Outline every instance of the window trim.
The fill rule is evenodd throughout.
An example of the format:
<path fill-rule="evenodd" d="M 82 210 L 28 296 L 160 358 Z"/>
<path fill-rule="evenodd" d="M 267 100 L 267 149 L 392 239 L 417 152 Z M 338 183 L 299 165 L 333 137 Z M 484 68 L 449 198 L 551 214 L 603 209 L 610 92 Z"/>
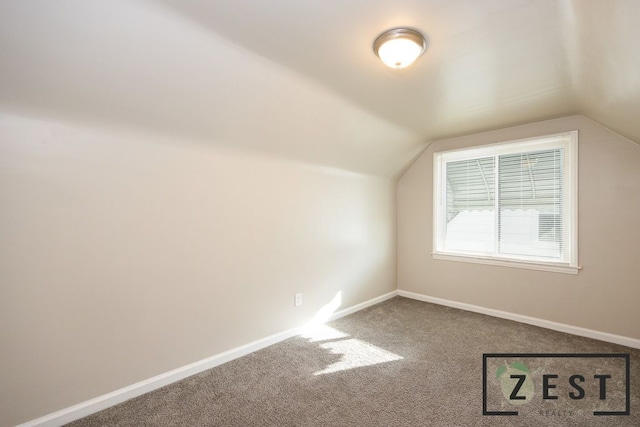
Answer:
<path fill-rule="evenodd" d="M 433 259 L 473 263 L 547 271 L 560 273 L 577 274 L 581 268 L 578 263 L 578 130 L 514 140 L 450 150 L 434 152 L 433 156 L 433 192 L 432 255 Z M 484 255 L 462 254 L 437 250 L 439 241 L 443 238 L 444 227 L 438 227 L 441 213 L 439 206 L 443 200 L 442 191 L 446 191 L 445 183 L 443 179 L 442 165 L 445 157 L 447 162 L 473 159 L 485 156 L 497 156 L 496 151 L 500 151 L 499 155 L 535 150 L 539 147 L 549 149 L 548 144 L 565 139 L 567 141 L 562 144 L 565 149 L 565 163 L 569 168 L 567 175 L 571 180 L 571 187 L 565 197 L 572 205 L 569 215 L 571 226 L 571 235 L 569 244 L 571 248 L 571 259 L 567 262 L 559 262 L 539 260 L 525 260 Z"/>

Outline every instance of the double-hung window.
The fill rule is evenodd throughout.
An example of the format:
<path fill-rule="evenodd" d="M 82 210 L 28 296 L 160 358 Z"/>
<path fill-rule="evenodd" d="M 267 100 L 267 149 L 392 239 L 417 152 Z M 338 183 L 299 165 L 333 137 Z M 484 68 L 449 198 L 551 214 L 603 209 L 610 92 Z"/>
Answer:
<path fill-rule="evenodd" d="M 578 272 L 577 253 L 577 131 L 458 150 L 434 153 L 434 258 L 475 262 L 574 273 Z"/>

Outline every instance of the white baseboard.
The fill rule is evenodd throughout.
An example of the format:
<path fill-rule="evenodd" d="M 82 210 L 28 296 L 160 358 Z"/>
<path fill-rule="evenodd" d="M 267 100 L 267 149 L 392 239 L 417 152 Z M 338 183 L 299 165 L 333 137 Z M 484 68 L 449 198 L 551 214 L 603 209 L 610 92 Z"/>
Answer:
<path fill-rule="evenodd" d="M 332 321 L 364 309 L 387 300 L 392 298 L 398 295 L 398 291 L 393 291 L 388 293 L 364 302 L 350 307 L 336 312 L 330 316 L 328 321 Z"/>
<path fill-rule="evenodd" d="M 75 405 L 23 424 L 17 427 L 57 427 L 84 417 L 146 393 L 233 360 L 300 334 L 302 328 L 293 328 L 267 337 L 153 377 L 115 391 Z M 592 330 L 531 317 L 438 298 L 401 290 L 397 290 L 334 313 L 328 318 L 329 322 L 356 312 L 389 299 L 397 295 L 417 300 L 516 321 L 545 328 L 640 349 L 640 340 L 636 339 Z"/>
<path fill-rule="evenodd" d="M 297 335 L 298 329 L 290 329 L 224 352 L 161 374 L 120 389 L 97 397 L 50 414 L 23 424 L 16 427 L 57 427 L 84 417 L 154 390 L 225 363 Z"/>
<path fill-rule="evenodd" d="M 492 309 L 465 303 L 458 302 L 406 291 L 398 290 L 398 295 L 403 297 L 450 307 L 510 320 L 558 331 L 621 345 L 633 348 L 640 349 L 640 339 L 633 338 L 602 332 L 584 328 L 550 321 L 518 314 Z"/>
<path fill-rule="evenodd" d="M 58 427 L 154 390 L 246 355 L 300 334 L 302 327 L 287 330 L 252 342 L 167 372 L 95 398 L 72 406 L 31 421 L 21 424 L 16 427 Z M 391 298 L 397 295 L 397 291 L 394 291 L 356 305 L 336 312 L 330 316 L 328 321 L 335 320 Z"/>

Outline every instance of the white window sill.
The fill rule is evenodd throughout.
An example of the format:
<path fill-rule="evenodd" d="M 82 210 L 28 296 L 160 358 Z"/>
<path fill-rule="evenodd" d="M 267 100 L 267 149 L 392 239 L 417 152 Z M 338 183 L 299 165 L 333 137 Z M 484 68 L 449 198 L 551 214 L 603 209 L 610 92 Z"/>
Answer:
<path fill-rule="evenodd" d="M 508 259 L 454 254 L 436 253 L 432 253 L 433 259 L 451 261 L 473 263 L 498 266 L 545 271 L 568 274 L 577 274 L 582 267 L 571 266 L 564 264 L 514 260 Z"/>

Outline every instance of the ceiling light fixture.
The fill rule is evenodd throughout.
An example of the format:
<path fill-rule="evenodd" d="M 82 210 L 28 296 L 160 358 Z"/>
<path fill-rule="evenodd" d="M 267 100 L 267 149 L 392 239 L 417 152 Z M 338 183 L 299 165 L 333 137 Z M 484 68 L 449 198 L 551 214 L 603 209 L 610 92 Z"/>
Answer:
<path fill-rule="evenodd" d="M 394 28 L 383 33 L 375 40 L 373 48 L 375 53 L 387 66 L 398 69 L 406 67 L 411 64 L 422 55 L 426 48 L 427 44 L 425 37 L 417 31 L 407 28 Z"/>

